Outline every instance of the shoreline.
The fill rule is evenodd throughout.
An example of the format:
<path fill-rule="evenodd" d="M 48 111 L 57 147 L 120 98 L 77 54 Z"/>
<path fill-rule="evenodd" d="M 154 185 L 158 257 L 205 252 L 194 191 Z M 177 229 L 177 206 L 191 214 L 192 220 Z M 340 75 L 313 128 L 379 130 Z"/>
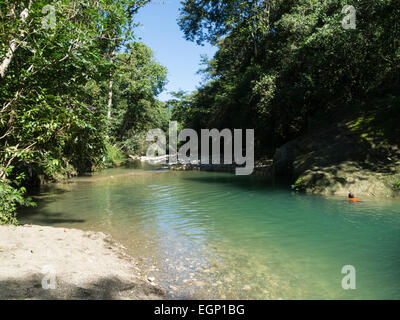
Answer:
<path fill-rule="evenodd" d="M 126 248 L 104 233 L 72 229 L 33 225 L 25 225 L 23 226 L 0 226 L 0 299 L 19 300 L 23 299 L 36 300 L 45 299 L 56 300 L 60 299 L 103 300 L 160 300 L 165 299 L 165 291 L 156 284 L 154 278 L 146 278 L 142 276 L 136 260 L 124 252 Z"/>
<path fill-rule="evenodd" d="M 254 278 L 238 277 L 239 282 L 231 284 L 234 272 L 227 276 L 233 268 L 228 262 L 225 267 L 218 266 L 217 278 L 210 282 L 208 276 L 211 269 L 208 264 L 195 263 L 186 250 L 179 254 L 183 259 L 176 259 L 180 263 L 176 263 L 167 255 L 169 259 L 157 260 L 147 260 L 145 253 L 152 257 L 156 256 L 152 250 L 148 251 L 147 246 L 140 241 L 130 242 L 126 240 L 130 233 L 123 235 L 102 226 L 93 227 L 93 223 L 85 227 L 70 225 L 71 229 L 43 226 L 39 221 L 37 225 L 25 225 L 21 227 L 9 226 L 0 226 L 0 267 L 2 271 L 0 278 L 0 299 L 78 299 L 82 300 L 101 299 L 165 299 L 169 300 L 193 298 L 192 293 L 200 294 L 195 299 L 208 299 L 206 289 L 216 295 L 217 299 L 225 299 L 225 295 L 238 294 L 237 288 L 253 288 Z M 56 290 L 42 290 L 43 277 L 42 268 L 48 265 L 53 265 L 53 260 L 58 263 L 55 267 L 58 286 Z M 247 265 L 258 265 L 248 259 L 247 252 L 238 253 L 235 248 L 228 257 L 236 257 L 235 261 L 243 261 Z M 264 298 L 280 297 L 280 293 L 270 291 L 266 293 L 256 289 Z M 165 270 L 162 266 L 154 272 L 153 266 L 160 267 L 155 261 L 165 261 Z M 270 276 L 268 285 L 278 283 L 277 278 Z M 60 205 L 47 212 L 57 215 Z M 127 251 L 120 243 L 131 249 L 138 248 L 142 250 Z M 87 213 L 85 209 L 76 215 L 82 217 Z M 200 265 L 200 273 L 190 274 Z M 267 274 L 272 270 L 262 267 L 263 273 Z M 111 254 L 114 261 L 107 260 L 103 265 L 103 259 L 108 259 Z M 223 281 L 215 288 L 216 280 Z M 157 284 L 168 291 L 157 288 Z M 86 273 L 86 275 L 76 275 L 76 273 Z M 80 208 L 71 204 L 71 208 Z M 114 238 L 104 233 L 113 234 Z M 211 258 L 208 262 L 217 260 Z M 136 277 L 132 282 L 131 277 Z M 65 208 L 65 202 L 61 207 Z M 130 256 L 124 253 L 129 252 Z"/>

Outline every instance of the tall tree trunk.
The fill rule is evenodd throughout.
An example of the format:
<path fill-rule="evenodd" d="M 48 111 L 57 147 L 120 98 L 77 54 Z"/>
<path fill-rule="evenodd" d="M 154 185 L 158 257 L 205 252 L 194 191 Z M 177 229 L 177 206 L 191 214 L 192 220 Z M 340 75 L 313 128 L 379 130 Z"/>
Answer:
<path fill-rule="evenodd" d="M 21 40 L 16 39 L 12 39 L 9 44 L 9 48 L 5 57 L 1 63 L 0 66 L 0 74 L 1 78 L 4 78 L 6 74 L 8 68 L 14 56 L 14 54 L 18 47 L 18 42 Z M 29 1 L 29 3 L 28 8 L 26 8 L 21 12 L 20 17 L 23 25 L 24 24 L 25 24 L 27 18 L 28 18 L 31 5 L 32 1 Z M 21 25 L 21 30 L 20 35 L 21 39 L 24 36 L 25 32 Z M 11 11 L 13 12 L 16 8 L 12 8 Z"/>
<path fill-rule="evenodd" d="M 111 120 L 111 118 L 112 103 L 113 95 L 113 74 L 114 73 L 110 72 L 109 86 L 108 93 L 108 97 L 107 114 L 107 118 L 109 124 Z"/>
<path fill-rule="evenodd" d="M 4 78 L 9 65 L 12 59 L 17 48 L 17 41 L 16 39 L 12 39 L 7 53 L 0 66 L 0 74 L 1 78 Z"/>
<path fill-rule="evenodd" d="M 109 75 L 108 94 L 107 113 L 107 122 L 109 126 L 111 122 L 112 113 L 113 95 L 113 81 L 114 71 L 112 67 L 111 67 Z M 108 56 L 110 63 L 111 61 L 112 64 L 115 51 L 115 46 L 112 51 L 110 49 L 109 58 Z"/>

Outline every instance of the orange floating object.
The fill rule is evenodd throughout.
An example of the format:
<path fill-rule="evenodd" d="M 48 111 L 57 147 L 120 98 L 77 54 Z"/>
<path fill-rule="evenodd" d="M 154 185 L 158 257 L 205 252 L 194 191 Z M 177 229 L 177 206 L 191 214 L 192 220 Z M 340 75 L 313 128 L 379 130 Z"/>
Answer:
<path fill-rule="evenodd" d="M 359 202 L 361 201 L 357 198 L 348 198 L 348 201 Z"/>

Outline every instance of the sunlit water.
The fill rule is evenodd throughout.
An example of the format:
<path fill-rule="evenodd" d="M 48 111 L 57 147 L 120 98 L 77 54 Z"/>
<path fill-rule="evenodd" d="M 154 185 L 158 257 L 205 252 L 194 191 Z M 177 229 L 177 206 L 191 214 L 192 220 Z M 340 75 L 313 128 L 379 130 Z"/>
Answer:
<path fill-rule="evenodd" d="M 37 199 L 38 207 L 21 212 L 20 222 L 76 228 L 106 232 L 126 246 L 130 254 L 140 260 L 145 276 L 154 276 L 156 280 L 167 292 L 169 298 L 222 299 L 400 299 L 400 201 L 368 199 L 359 203 L 350 203 L 339 197 L 327 197 L 296 194 L 289 190 L 271 186 L 258 177 L 240 177 L 224 173 L 160 171 L 126 168 L 107 170 L 91 177 L 79 178 L 47 187 Z M 341 285 L 344 275 L 341 271 L 344 265 L 353 265 L 356 270 L 356 290 L 344 290 Z"/>

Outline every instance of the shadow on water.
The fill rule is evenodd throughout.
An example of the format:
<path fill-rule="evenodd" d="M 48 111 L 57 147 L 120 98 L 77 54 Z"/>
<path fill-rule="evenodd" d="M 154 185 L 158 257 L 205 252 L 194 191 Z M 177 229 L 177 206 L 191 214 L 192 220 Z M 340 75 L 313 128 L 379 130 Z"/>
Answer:
<path fill-rule="evenodd" d="M 240 188 L 248 190 L 250 189 L 265 190 L 272 191 L 277 190 L 281 190 L 290 191 L 290 187 L 285 183 L 274 182 L 267 179 L 263 177 L 255 176 L 237 176 L 233 174 L 229 173 L 223 173 L 215 175 L 197 176 L 195 177 L 191 176 L 181 178 L 184 180 L 198 183 L 211 184 L 223 184 Z"/>
<path fill-rule="evenodd" d="M 162 164 L 151 164 L 146 162 L 142 162 L 139 160 L 131 160 L 126 163 L 125 163 L 123 167 L 125 168 L 132 169 L 152 170 L 155 170 L 163 168 L 165 166 Z"/>
<path fill-rule="evenodd" d="M 55 184 L 47 184 L 39 187 L 36 187 L 30 190 L 29 196 L 36 199 L 48 197 L 54 195 L 60 195 L 65 193 L 69 191 L 61 188 L 59 188 L 55 187 Z"/>
<path fill-rule="evenodd" d="M 82 219 L 74 219 L 56 218 L 65 214 L 61 212 L 53 212 L 49 213 L 43 210 L 42 204 L 38 204 L 38 206 L 34 208 L 30 208 L 29 210 L 22 210 L 18 216 L 19 220 L 22 224 L 27 223 L 32 221 L 36 224 L 50 225 L 63 224 L 82 223 L 86 221 Z"/>
<path fill-rule="evenodd" d="M 21 224 L 33 222 L 36 224 L 48 225 L 63 224 L 82 223 L 86 221 L 82 219 L 70 219 L 60 218 L 58 217 L 66 215 L 62 212 L 49 212 L 45 210 L 50 204 L 55 202 L 59 200 L 59 196 L 71 191 L 60 188 L 58 188 L 53 185 L 45 185 L 40 189 L 36 189 L 31 195 L 31 197 L 36 204 L 36 207 L 23 207 L 18 210 L 18 218 Z"/>

